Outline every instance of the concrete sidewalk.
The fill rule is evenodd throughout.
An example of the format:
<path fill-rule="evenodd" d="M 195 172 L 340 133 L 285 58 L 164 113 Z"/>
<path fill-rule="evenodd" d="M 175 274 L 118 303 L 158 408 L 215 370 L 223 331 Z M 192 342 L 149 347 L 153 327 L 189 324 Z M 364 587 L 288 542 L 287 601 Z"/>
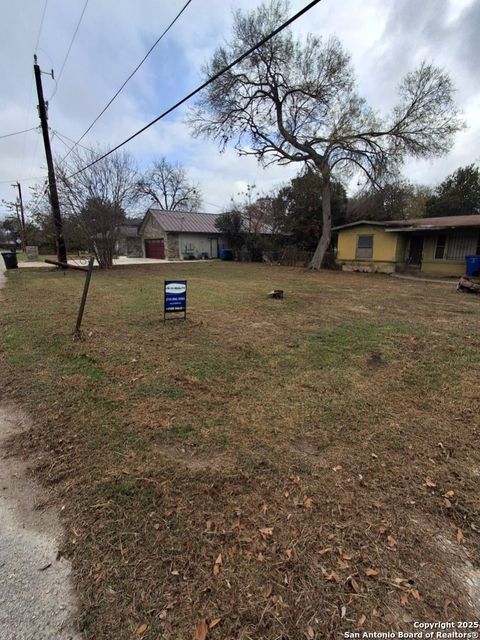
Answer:
<path fill-rule="evenodd" d="M 8 456 L 3 442 L 10 436 L 30 427 L 30 419 L 20 408 L 9 402 L 3 401 L 0 406 L 0 640 L 80 640 L 80 636 L 73 629 L 73 623 L 76 613 L 76 601 L 71 579 L 71 567 L 69 561 L 59 556 L 59 546 L 64 534 L 59 518 L 58 509 L 53 507 L 39 509 L 37 505 L 45 501 L 43 490 L 29 477 L 29 461 Z M 0 311 L 3 302 L 2 289 L 5 282 L 2 262 L 0 269 Z"/>

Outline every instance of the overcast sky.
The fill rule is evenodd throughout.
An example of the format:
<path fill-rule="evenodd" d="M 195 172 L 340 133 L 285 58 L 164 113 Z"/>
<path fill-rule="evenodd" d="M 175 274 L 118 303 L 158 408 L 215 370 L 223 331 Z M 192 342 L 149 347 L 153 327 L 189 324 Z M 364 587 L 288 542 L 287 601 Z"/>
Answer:
<path fill-rule="evenodd" d="M 480 121 L 480 0 L 324 0 L 293 25 L 296 33 L 336 34 L 350 54 L 357 74 L 360 93 L 379 111 L 388 111 L 395 101 L 396 89 L 403 75 L 425 59 L 444 67 L 452 76 L 467 129 L 458 135 L 449 155 L 432 161 L 408 161 L 403 172 L 412 182 L 436 184 L 457 167 L 479 161 Z M 48 75 L 43 76 L 45 98 L 50 99 L 49 126 L 64 136 L 77 140 L 183 5 L 186 0 L 89 0 L 58 86 Z M 155 117 L 199 83 L 201 66 L 220 43 L 229 38 L 233 9 L 252 9 L 258 0 L 195 0 L 84 140 L 82 144 L 107 146 L 116 144 Z M 220 155 L 213 143 L 192 139 L 184 122 L 185 110 L 180 109 L 125 147 L 143 168 L 157 155 L 183 163 L 190 177 L 200 185 L 206 211 L 218 212 L 250 184 L 256 184 L 258 193 L 267 192 L 293 176 L 300 167 L 273 167 L 263 171 L 253 158 L 238 157 L 232 149 Z M 1 122 L 0 136 L 38 125 L 36 94 L 32 66 L 45 0 L 1 0 L 0 49 Z M 29 187 L 46 175 L 43 145 L 40 134 L 35 131 L 0 140 L 0 198 L 11 199 L 16 195 L 9 182 L 20 180 L 27 199 Z M 86 0 L 48 0 L 37 49 L 40 66 L 46 71 L 53 67 L 57 78 Z M 57 136 L 53 136 L 53 155 L 62 157 L 67 149 Z M 294 0 L 291 4 L 292 14 L 306 4 L 307 0 Z"/>

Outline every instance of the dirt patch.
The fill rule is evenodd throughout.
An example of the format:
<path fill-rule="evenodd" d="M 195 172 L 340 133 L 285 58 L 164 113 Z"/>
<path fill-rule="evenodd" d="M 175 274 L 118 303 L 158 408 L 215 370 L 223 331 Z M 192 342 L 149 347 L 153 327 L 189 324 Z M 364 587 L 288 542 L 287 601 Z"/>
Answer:
<path fill-rule="evenodd" d="M 173 461 L 193 471 L 210 469 L 215 470 L 232 468 L 234 465 L 234 460 L 225 454 L 220 453 L 206 456 L 193 449 L 180 446 L 156 445 L 155 451 Z"/>
<path fill-rule="evenodd" d="M 377 352 L 372 352 L 374 353 L 371 353 L 367 360 L 367 366 L 374 369 L 379 368 L 385 365 L 386 364 L 384 360 L 383 359 L 381 354 Z"/>

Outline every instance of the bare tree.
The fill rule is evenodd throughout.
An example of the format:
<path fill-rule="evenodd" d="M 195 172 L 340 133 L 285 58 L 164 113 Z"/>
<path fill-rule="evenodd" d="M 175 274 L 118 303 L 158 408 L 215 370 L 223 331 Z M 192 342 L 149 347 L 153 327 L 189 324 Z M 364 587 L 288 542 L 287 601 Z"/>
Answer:
<path fill-rule="evenodd" d="M 178 210 L 191 211 L 198 210 L 201 204 L 201 196 L 199 187 L 190 182 L 184 169 L 179 163 L 171 164 L 163 157 L 154 161 L 152 167 L 138 182 L 137 188 L 139 193 L 146 198 L 157 205 L 161 210 Z"/>
<path fill-rule="evenodd" d="M 137 192 L 136 188 L 138 176 L 135 164 L 131 156 L 126 153 L 113 153 L 87 169 L 79 171 L 103 153 L 98 150 L 75 153 L 70 163 L 56 168 L 61 204 L 64 214 L 77 228 L 78 235 L 83 236 L 95 254 L 100 267 L 105 268 L 112 266 L 114 249 L 118 236 L 119 225 L 125 220 L 125 210 L 136 202 Z"/>
<path fill-rule="evenodd" d="M 424 62 L 418 69 L 406 75 L 399 88 L 399 102 L 387 117 L 382 117 L 372 110 L 358 94 L 350 58 L 335 37 L 325 41 L 311 34 L 303 41 L 295 38 L 290 31 L 285 30 L 208 86 L 188 118 L 195 134 L 217 140 L 222 150 L 231 141 L 240 154 L 256 156 L 264 166 L 276 161 L 280 164 L 295 162 L 305 163 L 320 173 L 323 181 L 322 198 L 322 233 L 310 266 L 319 269 L 331 240 L 331 188 L 332 174 L 348 177 L 357 171 L 363 172 L 374 185 L 381 175 L 396 173 L 406 154 L 421 159 L 445 154 L 451 146 L 453 135 L 461 128 L 453 98 L 452 82 L 445 72 Z M 280 0 L 273 0 L 250 13 L 235 12 L 232 39 L 226 46 L 218 48 L 204 71 L 205 77 L 212 77 L 238 56 L 284 22 L 287 16 L 288 4 Z"/>

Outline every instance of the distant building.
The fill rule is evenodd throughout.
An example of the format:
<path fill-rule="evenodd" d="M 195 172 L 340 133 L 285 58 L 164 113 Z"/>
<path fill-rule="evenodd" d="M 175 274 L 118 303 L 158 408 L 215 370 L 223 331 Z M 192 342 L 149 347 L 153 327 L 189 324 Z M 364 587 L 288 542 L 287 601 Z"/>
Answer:
<path fill-rule="evenodd" d="M 143 219 L 144 218 L 130 218 L 118 227 L 118 236 L 115 253 L 119 255 L 134 257 L 143 257 L 142 242 L 138 232 Z"/>
<path fill-rule="evenodd" d="M 152 208 L 148 210 L 138 230 L 141 241 L 143 256 L 149 258 L 176 260 L 183 259 L 218 258 L 221 250 L 229 248 L 226 239 L 216 228 L 215 223 L 219 216 L 214 214 L 178 211 L 165 211 Z"/>
<path fill-rule="evenodd" d="M 456 216 L 412 219 L 389 221 L 369 221 L 363 220 L 335 227 L 333 231 L 338 233 L 336 261 L 344 270 L 382 272 L 407 271 L 428 273 L 436 275 L 453 276 L 465 274 L 466 255 L 480 255 L 480 215 L 460 215 Z"/>

